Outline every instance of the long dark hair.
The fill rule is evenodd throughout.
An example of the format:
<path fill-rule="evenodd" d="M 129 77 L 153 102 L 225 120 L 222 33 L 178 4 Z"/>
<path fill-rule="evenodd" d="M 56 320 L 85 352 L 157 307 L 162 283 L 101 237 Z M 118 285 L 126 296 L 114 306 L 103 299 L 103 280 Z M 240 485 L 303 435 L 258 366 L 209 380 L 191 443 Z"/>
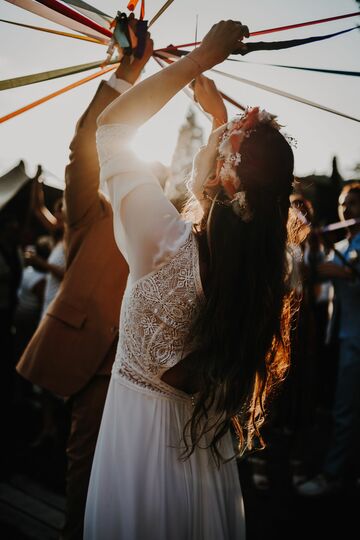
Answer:
<path fill-rule="evenodd" d="M 185 458 L 191 455 L 205 433 L 211 434 L 208 445 L 217 461 L 224 459 L 218 444 L 232 424 L 239 439 L 239 453 L 263 444 L 260 428 L 264 420 L 268 398 L 286 374 L 289 363 L 289 343 L 290 305 L 286 287 L 287 257 L 286 253 L 289 200 L 293 179 L 293 152 L 280 132 L 268 125 L 261 125 L 240 146 L 241 159 L 237 172 L 246 193 L 247 202 L 254 218 L 246 224 L 228 205 L 228 199 L 223 189 L 218 192 L 197 230 L 199 237 L 206 238 L 209 265 L 205 284 L 206 302 L 192 328 L 190 338 L 195 346 L 193 367 L 200 386 L 191 417 L 184 430 Z"/>

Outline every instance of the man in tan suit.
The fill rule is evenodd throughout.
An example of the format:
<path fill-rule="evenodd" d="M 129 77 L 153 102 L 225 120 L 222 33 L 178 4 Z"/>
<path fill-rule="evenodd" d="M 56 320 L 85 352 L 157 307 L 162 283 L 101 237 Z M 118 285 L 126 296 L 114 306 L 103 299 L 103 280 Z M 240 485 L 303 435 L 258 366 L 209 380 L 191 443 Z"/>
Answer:
<path fill-rule="evenodd" d="M 52 303 L 17 365 L 17 372 L 33 383 L 67 399 L 71 412 L 71 425 L 67 448 L 68 467 L 67 474 L 67 498 L 66 521 L 62 536 L 66 540 L 81 540 L 83 533 L 83 521 L 89 477 L 112 365 L 116 352 L 120 306 L 128 274 L 128 268 L 115 243 L 113 231 L 113 217 L 110 203 L 99 190 L 99 168 L 95 138 L 97 117 L 118 95 L 135 83 L 152 53 L 152 41 L 148 38 L 144 56 L 131 64 L 125 59 L 108 82 L 101 83 L 92 101 L 78 122 L 75 135 L 70 145 L 70 160 L 65 173 L 66 236 L 67 268 L 59 293 Z"/>

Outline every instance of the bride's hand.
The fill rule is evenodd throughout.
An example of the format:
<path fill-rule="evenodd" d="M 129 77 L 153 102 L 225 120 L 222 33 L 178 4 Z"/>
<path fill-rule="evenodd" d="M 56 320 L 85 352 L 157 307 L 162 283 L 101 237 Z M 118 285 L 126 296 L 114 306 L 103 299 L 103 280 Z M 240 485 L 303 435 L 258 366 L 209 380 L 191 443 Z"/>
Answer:
<path fill-rule="evenodd" d="M 213 80 L 203 75 L 199 75 L 194 79 L 190 85 L 190 87 L 193 91 L 194 95 L 194 100 L 199 103 L 199 104 L 204 111 L 211 115 L 217 126 L 219 126 L 227 122 L 227 111 L 223 99 L 218 90 Z"/>
<path fill-rule="evenodd" d="M 242 42 L 244 37 L 249 37 L 249 29 L 239 21 L 227 20 L 229 21 L 221 21 L 213 26 L 203 39 L 200 46 L 189 54 L 200 64 L 204 71 L 224 61 L 230 54 L 239 52 L 245 46 Z"/>

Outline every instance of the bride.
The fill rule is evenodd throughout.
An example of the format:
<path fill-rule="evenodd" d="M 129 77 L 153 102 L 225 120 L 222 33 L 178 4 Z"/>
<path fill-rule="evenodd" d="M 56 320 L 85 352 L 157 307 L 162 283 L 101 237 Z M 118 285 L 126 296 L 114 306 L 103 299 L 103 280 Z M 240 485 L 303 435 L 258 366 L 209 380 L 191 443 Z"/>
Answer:
<path fill-rule="evenodd" d="M 293 177 L 293 154 L 273 115 L 255 108 L 213 130 L 207 144 L 196 155 L 189 185 L 193 200 L 184 218 L 164 195 L 156 179 L 130 149 L 130 141 L 136 130 L 163 107 L 184 86 L 240 48 L 249 29 L 239 22 L 222 21 L 212 27 L 199 47 L 185 57 L 127 91 L 106 108 L 98 120 L 97 140 L 103 189 L 107 189 L 113 206 L 115 236 L 119 248 L 128 261 L 130 272 L 120 317 L 120 337 L 93 464 L 85 516 L 85 540 L 245 540 L 245 516 L 235 456 L 262 443 L 260 428 L 266 412 L 267 397 L 283 377 L 288 365 L 288 340 L 286 325 L 289 308 L 285 284 L 288 209 Z"/>

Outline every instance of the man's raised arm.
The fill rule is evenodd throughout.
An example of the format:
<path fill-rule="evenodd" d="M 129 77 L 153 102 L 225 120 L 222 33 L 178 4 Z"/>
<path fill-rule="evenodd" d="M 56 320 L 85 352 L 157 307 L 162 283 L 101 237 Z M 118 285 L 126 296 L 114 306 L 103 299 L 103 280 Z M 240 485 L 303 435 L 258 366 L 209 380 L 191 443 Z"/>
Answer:
<path fill-rule="evenodd" d="M 120 65 L 108 82 L 102 81 L 93 99 L 77 123 L 74 137 L 70 145 L 71 151 L 68 164 L 65 171 L 65 196 L 67 223 L 69 227 L 80 227 L 88 225 L 102 213 L 101 199 L 99 195 L 99 167 L 96 143 L 97 118 L 104 109 L 116 98 L 132 86 L 140 76 L 143 69 L 153 52 L 153 44 L 149 34 L 142 59 L 136 59 L 130 64 L 128 57 L 124 57 Z"/>

